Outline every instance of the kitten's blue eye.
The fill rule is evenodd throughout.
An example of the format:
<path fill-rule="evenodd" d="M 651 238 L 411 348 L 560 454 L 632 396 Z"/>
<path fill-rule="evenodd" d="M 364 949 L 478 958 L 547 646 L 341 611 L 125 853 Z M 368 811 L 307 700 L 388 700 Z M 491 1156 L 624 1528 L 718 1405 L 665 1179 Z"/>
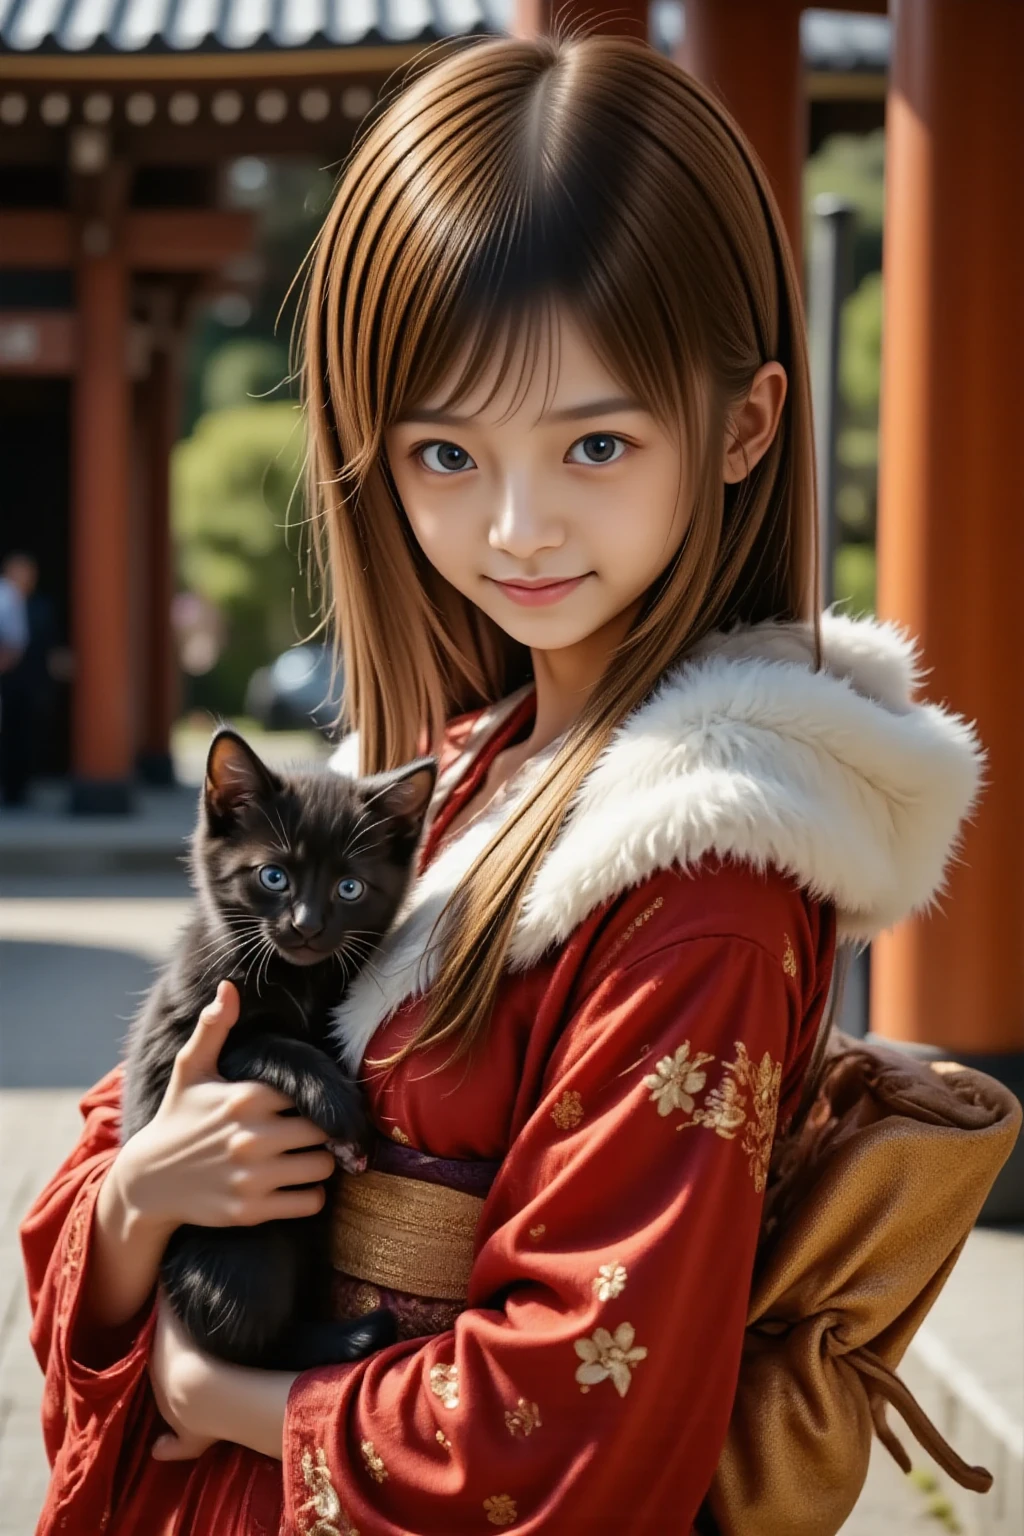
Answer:
<path fill-rule="evenodd" d="M 364 882 L 352 877 L 348 877 L 339 881 L 338 894 L 344 901 L 355 901 L 363 894 L 365 887 Z"/>
<path fill-rule="evenodd" d="M 264 888 L 274 893 L 280 893 L 289 889 L 289 879 L 284 869 L 279 866 L 269 864 L 261 867 L 259 871 L 259 879 Z"/>

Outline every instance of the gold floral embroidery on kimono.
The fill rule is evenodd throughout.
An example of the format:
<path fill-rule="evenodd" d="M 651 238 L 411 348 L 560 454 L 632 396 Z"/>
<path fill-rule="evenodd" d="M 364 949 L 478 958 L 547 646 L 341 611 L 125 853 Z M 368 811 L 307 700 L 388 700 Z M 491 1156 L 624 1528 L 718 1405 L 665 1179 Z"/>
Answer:
<path fill-rule="evenodd" d="M 537 1428 L 543 1426 L 538 1405 L 520 1397 L 514 1410 L 506 1411 L 504 1417 L 509 1434 L 515 1437 L 526 1438 Z"/>
<path fill-rule="evenodd" d="M 620 1397 L 625 1397 L 631 1384 L 633 1366 L 647 1357 L 647 1348 L 634 1345 L 635 1331 L 630 1322 L 624 1322 L 612 1333 L 602 1327 L 597 1328 L 591 1337 L 575 1341 L 574 1349 L 583 1363 L 576 1369 L 575 1378 L 584 1393 L 589 1391 L 590 1387 L 607 1379 L 611 1380 Z"/>
<path fill-rule="evenodd" d="M 459 1393 L 458 1366 L 454 1364 L 449 1365 L 437 1364 L 430 1368 L 429 1377 L 431 1391 L 438 1397 L 446 1408 L 453 1409 L 459 1405 Z"/>
<path fill-rule="evenodd" d="M 650 1097 L 657 1105 L 659 1115 L 664 1117 L 676 1110 L 692 1113 L 695 1106 L 694 1096 L 704 1088 L 707 1075 L 703 1068 L 714 1060 L 713 1054 L 698 1052 L 692 1058 L 690 1041 L 684 1041 L 671 1056 L 665 1056 L 658 1061 L 654 1072 L 645 1076 L 643 1082 L 651 1091 Z"/>
<path fill-rule="evenodd" d="M 784 942 L 784 949 L 782 963 L 782 969 L 787 976 L 793 978 L 797 977 L 797 963 L 794 949 L 789 933 L 783 934 Z"/>
<path fill-rule="evenodd" d="M 755 1190 L 760 1193 L 765 1189 L 771 1155 L 781 1087 L 782 1064 L 773 1061 L 766 1050 L 758 1064 L 753 1063 L 742 1043 L 736 1042 L 736 1061 L 726 1064 L 726 1071 L 732 1073 L 739 1084 L 750 1092 L 750 1112 L 748 1116 L 742 1142 L 743 1151 L 747 1153 Z"/>
<path fill-rule="evenodd" d="M 631 921 L 615 941 L 605 957 L 600 969 L 600 974 L 605 974 L 614 961 L 640 928 L 650 920 L 656 912 L 664 906 L 664 898 L 659 896 Z"/>
<path fill-rule="evenodd" d="M 346 1515 L 332 1482 L 325 1451 L 320 1447 L 315 1447 L 315 1454 L 309 1449 L 303 1450 L 300 1463 L 306 1486 L 313 1496 L 297 1508 L 300 1516 L 310 1512 L 313 1523 L 303 1523 L 303 1536 L 360 1536 L 359 1532 Z"/>
<path fill-rule="evenodd" d="M 377 1452 L 373 1442 L 365 1438 L 361 1443 L 360 1449 L 367 1469 L 370 1475 L 376 1482 L 383 1483 L 389 1475 L 382 1458 Z"/>
<path fill-rule="evenodd" d="M 76 1276 L 81 1266 L 84 1244 L 86 1208 L 83 1203 L 79 1202 L 71 1219 L 65 1241 L 61 1270 L 62 1276 L 66 1281 Z"/>
<path fill-rule="evenodd" d="M 513 1524 L 517 1518 L 517 1507 L 515 1501 L 507 1494 L 499 1494 L 486 1498 L 483 1502 L 483 1507 L 487 1515 L 487 1519 L 492 1525 L 504 1527 Z"/>
<path fill-rule="evenodd" d="M 551 1112 L 551 1117 L 558 1129 L 565 1131 L 571 1130 L 580 1124 L 584 1116 L 583 1104 L 580 1094 L 574 1090 L 565 1090 Z"/>
<path fill-rule="evenodd" d="M 706 1066 L 715 1060 L 712 1054 L 701 1052 L 691 1055 L 691 1043 L 685 1040 L 673 1054 L 658 1061 L 655 1072 L 642 1078 L 661 1117 L 680 1111 L 686 1116 L 675 1128 L 682 1131 L 701 1125 L 726 1140 L 734 1140 L 742 1132 L 741 1147 L 746 1154 L 756 1193 L 761 1193 L 766 1186 L 781 1091 L 782 1065 L 765 1052 L 758 1064 L 752 1060 L 743 1042 L 735 1042 L 735 1060 L 723 1063 L 723 1078 L 698 1104 L 697 1096 L 703 1094 L 707 1080 Z"/>
<path fill-rule="evenodd" d="M 601 1265 L 596 1277 L 592 1280 L 592 1287 L 600 1302 L 605 1302 L 615 1299 L 623 1293 L 627 1280 L 627 1272 L 624 1266 L 617 1262 Z"/>

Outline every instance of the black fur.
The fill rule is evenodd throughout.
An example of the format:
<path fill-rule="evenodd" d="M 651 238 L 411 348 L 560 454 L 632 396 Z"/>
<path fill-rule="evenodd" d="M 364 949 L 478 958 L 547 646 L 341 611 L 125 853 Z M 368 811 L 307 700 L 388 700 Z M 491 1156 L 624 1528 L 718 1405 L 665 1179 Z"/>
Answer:
<path fill-rule="evenodd" d="M 198 899 L 195 915 L 131 1029 L 127 1052 L 122 1135 L 125 1142 L 154 1117 L 167 1087 L 175 1057 L 224 978 L 240 988 L 241 1013 L 220 1056 L 219 1069 L 227 1079 L 260 1081 L 281 1090 L 333 1142 L 364 1146 L 368 1129 L 359 1091 L 331 1053 L 328 1015 L 388 929 L 408 883 L 437 768 L 432 758 L 386 774 L 356 780 L 331 773 L 286 776 L 270 771 L 236 732 L 222 729 L 211 744 L 191 858 L 191 872 Z M 391 1316 L 382 1311 L 351 1325 L 318 1320 L 326 1317 L 328 1207 L 317 1217 L 276 1221 L 253 1227 L 181 1227 L 171 1236 L 160 1274 L 170 1301 L 198 1344 L 222 1358 L 246 1365 L 296 1369 L 358 1358 L 393 1337 Z M 287 889 L 267 889 L 279 879 L 270 870 L 282 872 Z"/>

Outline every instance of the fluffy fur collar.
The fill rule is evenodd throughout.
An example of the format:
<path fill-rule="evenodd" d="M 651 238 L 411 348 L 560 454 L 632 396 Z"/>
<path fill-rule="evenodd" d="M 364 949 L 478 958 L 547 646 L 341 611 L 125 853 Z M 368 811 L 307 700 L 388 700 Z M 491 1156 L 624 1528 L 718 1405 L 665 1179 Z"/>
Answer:
<path fill-rule="evenodd" d="M 577 794 L 571 813 L 531 884 L 515 927 L 509 959 L 511 969 L 525 969 L 561 942 L 597 907 L 662 868 L 692 864 L 711 853 L 782 870 L 837 908 L 840 939 L 861 943 L 940 896 L 944 872 L 980 788 L 984 756 L 971 725 L 933 705 L 913 701 L 920 674 L 912 644 L 891 625 L 826 613 L 822 621 L 823 671 L 813 671 L 813 640 L 808 627 L 770 623 L 711 635 L 665 680 L 651 699 L 622 725 Z M 446 845 L 413 887 L 374 967 L 359 977 L 334 1017 L 338 1039 L 350 1067 L 357 1068 L 374 1029 L 406 1000 L 427 990 L 434 972 L 428 937 L 450 894 L 519 798 L 545 769 L 558 746 L 556 742 L 517 775 L 506 798 Z M 447 794 L 513 700 L 485 713 L 438 793 Z M 354 744 L 350 737 L 331 762 L 339 771 L 352 771 Z"/>

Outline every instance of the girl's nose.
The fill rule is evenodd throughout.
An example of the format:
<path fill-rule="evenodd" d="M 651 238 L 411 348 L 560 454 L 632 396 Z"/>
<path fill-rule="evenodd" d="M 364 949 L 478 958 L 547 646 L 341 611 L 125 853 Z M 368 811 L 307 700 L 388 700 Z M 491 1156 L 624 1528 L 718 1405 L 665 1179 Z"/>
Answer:
<path fill-rule="evenodd" d="M 502 550 L 518 560 L 526 560 L 542 550 L 559 547 L 565 541 L 560 519 L 554 509 L 546 506 L 543 489 L 525 472 L 507 476 L 503 483 L 500 499 L 491 523 L 489 542 L 492 548 Z"/>

